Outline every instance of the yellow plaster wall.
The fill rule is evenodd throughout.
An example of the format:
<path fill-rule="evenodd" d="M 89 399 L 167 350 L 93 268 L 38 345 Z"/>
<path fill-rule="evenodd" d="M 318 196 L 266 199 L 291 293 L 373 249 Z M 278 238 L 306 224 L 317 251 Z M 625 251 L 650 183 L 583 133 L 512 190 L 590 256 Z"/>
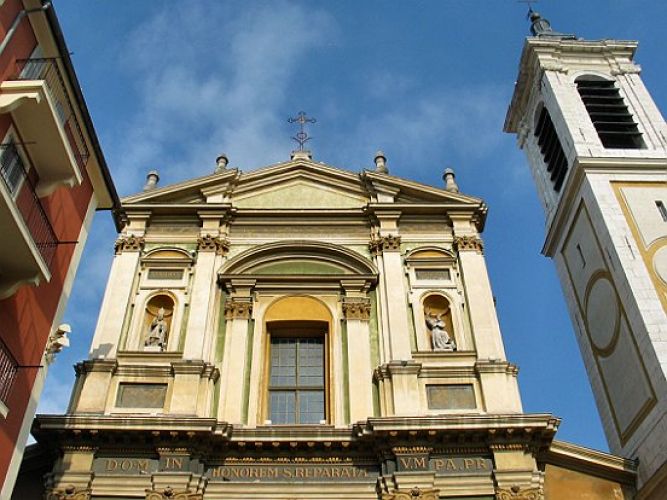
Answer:
<path fill-rule="evenodd" d="M 619 483 L 548 464 L 545 470 L 546 474 L 544 486 L 545 500 L 571 500 L 575 499 L 582 500 L 629 500 L 633 497 L 625 493 L 620 483 Z"/>
<path fill-rule="evenodd" d="M 313 321 L 324 321 L 329 322 L 331 319 L 331 315 L 327 307 L 320 302 L 312 298 L 303 296 L 293 296 L 279 300 L 270 306 L 265 315 L 265 321 L 290 320 L 300 320 L 307 319 Z"/>

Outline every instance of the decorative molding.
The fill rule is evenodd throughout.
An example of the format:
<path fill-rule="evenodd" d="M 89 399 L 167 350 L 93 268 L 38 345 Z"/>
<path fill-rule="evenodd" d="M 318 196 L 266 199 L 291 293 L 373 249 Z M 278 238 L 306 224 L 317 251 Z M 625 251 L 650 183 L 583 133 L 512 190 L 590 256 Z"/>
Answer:
<path fill-rule="evenodd" d="M 383 493 L 382 500 L 439 500 L 439 489 L 422 489 L 418 487 L 415 487 L 409 490 L 394 489 L 391 493 Z"/>
<path fill-rule="evenodd" d="M 373 237 L 369 243 L 369 246 L 372 254 L 375 255 L 381 254 L 384 251 L 400 251 L 401 237 L 400 235 L 394 235 L 390 234 L 386 236 L 377 236 Z"/>
<path fill-rule="evenodd" d="M 540 488 L 522 488 L 516 485 L 514 485 L 508 489 L 498 488 L 496 490 L 496 500 L 543 500 L 544 498 L 543 490 Z"/>
<path fill-rule="evenodd" d="M 475 251 L 479 253 L 483 253 L 483 242 L 479 237 L 475 236 L 456 236 L 454 242 L 455 248 L 459 251 L 466 251 L 470 250 Z"/>
<path fill-rule="evenodd" d="M 253 307 L 251 299 L 244 300 L 236 298 L 232 298 L 225 302 L 224 309 L 225 319 L 229 320 L 238 319 L 243 319 L 247 320 L 251 318 L 252 310 Z"/>
<path fill-rule="evenodd" d="M 73 485 L 69 485 L 63 489 L 55 489 L 47 493 L 46 498 L 48 500 L 90 500 L 92 492 L 90 488 L 77 488 Z"/>
<path fill-rule="evenodd" d="M 393 447 L 391 451 L 395 454 L 427 454 L 432 452 L 433 448 L 429 447 L 419 446 L 414 446 L 410 447 L 404 446 L 397 447 Z"/>
<path fill-rule="evenodd" d="M 115 254 L 117 255 L 121 254 L 125 251 L 129 251 L 140 252 L 143 248 L 145 244 L 145 238 L 141 236 L 128 235 L 119 237 L 115 242 L 114 247 Z"/>
<path fill-rule="evenodd" d="M 214 251 L 218 255 L 226 255 L 229 250 L 230 246 L 229 240 L 225 238 L 215 237 L 209 234 L 206 234 L 197 238 L 197 247 L 198 251 Z"/>
<path fill-rule="evenodd" d="M 342 302 L 342 309 L 343 315 L 346 320 L 358 320 L 367 321 L 370 319 L 371 309 L 371 303 L 369 298 L 359 298 L 343 297 Z"/>
<path fill-rule="evenodd" d="M 164 499 L 173 500 L 203 500 L 203 493 L 191 493 L 190 490 L 175 491 L 170 486 L 162 490 L 150 490 L 146 489 L 146 500 L 166 500 Z"/>

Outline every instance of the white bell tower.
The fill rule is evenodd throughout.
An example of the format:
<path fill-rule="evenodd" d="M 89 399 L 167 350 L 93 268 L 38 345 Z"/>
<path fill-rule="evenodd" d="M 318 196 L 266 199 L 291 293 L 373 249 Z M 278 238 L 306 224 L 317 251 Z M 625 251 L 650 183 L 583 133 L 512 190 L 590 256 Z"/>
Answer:
<path fill-rule="evenodd" d="M 633 60 L 637 42 L 613 40 L 585 40 L 553 31 L 547 20 L 531 11 L 532 28 L 523 48 L 515 91 L 506 118 L 505 131 L 517 134 L 519 147 L 525 151 L 546 215 L 546 241 L 542 252 L 555 261 L 608 440 L 612 452 L 639 460 L 639 498 L 661 498 L 667 487 L 667 125 L 640 78 L 640 68 Z"/>

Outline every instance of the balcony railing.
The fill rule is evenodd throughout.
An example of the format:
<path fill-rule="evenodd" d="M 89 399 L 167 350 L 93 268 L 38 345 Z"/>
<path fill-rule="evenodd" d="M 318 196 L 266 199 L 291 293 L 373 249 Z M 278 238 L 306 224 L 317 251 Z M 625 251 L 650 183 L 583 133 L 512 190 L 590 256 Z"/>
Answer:
<path fill-rule="evenodd" d="M 15 196 L 16 205 L 46 265 L 50 270 L 58 242 L 56 235 L 39 198 L 36 193 L 34 182 L 26 171 L 16 143 L 12 142 L 0 145 L 0 177 L 10 193 Z"/>
<path fill-rule="evenodd" d="M 0 401 L 6 404 L 14 382 L 18 368 L 18 364 L 15 359 L 2 340 L 0 338 Z"/>
<path fill-rule="evenodd" d="M 29 59 L 20 59 L 16 61 L 17 68 L 11 80 L 43 80 L 46 84 L 50 94 L 56 105 L 59 120 L 65 131 L 69 143 L 78 165 L 83 170 L 90 155 L 81 127 L 73 106 L 61 72 L 58 65 L 58 58 L 31 58 Z M 29 140 L 34 138 L 25 138 Z"/>

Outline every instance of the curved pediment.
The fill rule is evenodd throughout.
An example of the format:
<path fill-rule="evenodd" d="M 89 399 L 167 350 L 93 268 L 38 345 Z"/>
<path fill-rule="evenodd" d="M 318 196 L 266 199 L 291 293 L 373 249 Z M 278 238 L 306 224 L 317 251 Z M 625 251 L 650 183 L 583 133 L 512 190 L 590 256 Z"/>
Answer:
<path fill-rule="evenodd" d="M 229 260 L 221 270 L 220 275 L 278 275 L 307 276 L 320 275 L 324 276 L 357 275 L 376 275 L 377 271 L 371 261 L 356 253 L 342 246 L 312 241 L 296 241 L 270 243 L 252 248 Z"/>

